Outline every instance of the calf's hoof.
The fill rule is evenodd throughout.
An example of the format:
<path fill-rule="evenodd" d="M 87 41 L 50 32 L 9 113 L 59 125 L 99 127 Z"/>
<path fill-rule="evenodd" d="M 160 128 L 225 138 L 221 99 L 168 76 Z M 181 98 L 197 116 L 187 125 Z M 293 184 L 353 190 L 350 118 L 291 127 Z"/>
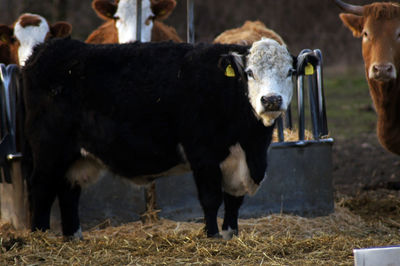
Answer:
<path fill-rule="evenodd" d="M 217 233 L 212 235 L 207 234 L 207 237 L 210 238 L 217 239 L 221 239 L 222 238 L 221 234 Z"/>
<path fill-rule="evenodd" d="M 63 239 L 65 242 L 78 240 L 82 240 L 84 239 L 83 236 L 81 228 L 80 228 L 72 235 L 65 235 L 64 234 Z"/>
<path fill-rule="evenodd" d="M 238 234 L 238 229 L 233 229 L 229 228 L 226 230 L 222 230 L 221 234 L 223 239 L 226 240 L 231 240 L 234 235 L 237 236 Z"/>

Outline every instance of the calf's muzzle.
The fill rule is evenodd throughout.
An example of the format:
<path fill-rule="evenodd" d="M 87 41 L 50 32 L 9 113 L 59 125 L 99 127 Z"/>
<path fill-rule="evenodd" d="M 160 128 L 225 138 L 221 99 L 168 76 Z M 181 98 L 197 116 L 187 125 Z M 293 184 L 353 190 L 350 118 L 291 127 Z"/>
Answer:
<path fill-rule="evenodd" d="M 264 107 L 265 111 L 280 111 L 282 103 L 282 97 L 279 95 L 274 95 L 270 96 L 262 96 L 261 99 L 262 106 Z"/>

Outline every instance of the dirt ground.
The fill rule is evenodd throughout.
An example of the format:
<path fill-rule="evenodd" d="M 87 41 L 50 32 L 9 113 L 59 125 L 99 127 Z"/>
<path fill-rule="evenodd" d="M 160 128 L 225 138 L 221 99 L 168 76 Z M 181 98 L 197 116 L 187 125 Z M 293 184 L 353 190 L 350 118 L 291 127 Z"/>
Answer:
<path fill-rule="evenodd" d="M 335 143 L 333 147 L 333 182 L 335 190 L 338 195 L 343 194 L 350 196 L 355 196 L 369 190 L 384 189 L 394 190 L 399 189 L 397 182 L 400 183 L 400 157 L 393 154 L 387 151 L 381 147 L 377 139 L 375 132 L 363 133 L 359 137 L 348 139 L 341 138 L 335 139 Z"/>

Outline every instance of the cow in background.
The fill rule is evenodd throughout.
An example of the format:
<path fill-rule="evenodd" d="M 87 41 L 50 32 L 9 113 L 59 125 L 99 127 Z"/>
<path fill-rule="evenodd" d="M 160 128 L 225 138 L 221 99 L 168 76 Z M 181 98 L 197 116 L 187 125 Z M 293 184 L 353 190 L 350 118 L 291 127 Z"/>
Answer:
<path fill-rule="evenodd" d="M 136 41 L 136 19 L 137 5 L 136 0 L 115 0 L 115 3 L 108 0 L 94 0 L 91 5 L 99 17 L 106 21 L 106 22 L 90 34 L 86 41 L 88 43 L 98 44 L 113 43 L 124 43 Z M 175 42 L 182 42 L 175 29 L 162 23 L 161 20 L 166 19 L 174 9 L 176 5 L 175 0 L 142 0 L 142 15 L 141 42 L 158 41 L 164 41 L 171 40 Z"/>
<path fill-rule="evenodd" d="M 20 16 L 15 23 L 11 26 L 0 24 L 0 63 L 6 64 L 16 64 L 23 66 L 31 54 L 34 46 L 51 38 L 58 37 L 65 37 L 71 35 L 72 27 L 69 23 L 60 21 L 50 25 L 47 20 L 41 16 L 36 14 L 25 13 Z"/>
<path fill-rule="evenodd" d="M 215 38 L 213 42 L 216 43 L 234 44 L 243 45 L 252 45 L 252 43 L 259 40 L 263 37 L 272 39 L 276 41 L 282 45 L 285 45 L 285 43 L 281 37 L 277 33 L 270 29 L 266 27 L 266 25 L 260 21 L 246 21 L 241 27 L 233 29 L 227 30 L 222 33 Z"/>
<path fill-rule="evenodd" d="M 368 82 L 372 99 L 378 116 L 377 127 L 377 134 L 381 145 L 391 152 L 400 155 L 400 80 L 399 76 L 400 66 L 400 4 L 388 2 L 377 3 L 361 6 L 348 4 L 338 0 L 334 0 L 337 5 L 346 13 L 339 14 L 340 18 L 346 27 L 350 29 L 355 37 L 362 38 L 362 53 L 365 65 L 366 78 Z"/>

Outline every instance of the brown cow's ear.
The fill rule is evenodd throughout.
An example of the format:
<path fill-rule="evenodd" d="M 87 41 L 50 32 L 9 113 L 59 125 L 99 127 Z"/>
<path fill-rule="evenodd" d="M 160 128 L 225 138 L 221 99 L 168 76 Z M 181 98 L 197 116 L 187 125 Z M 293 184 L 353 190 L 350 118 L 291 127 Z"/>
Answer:
<path fill-rule="evenodd" d="M 92 3 L 92 7 L 95 11 L 98 16 L 104 20 L 113 19 L 115 12 L 116 14 L 117 8 L 117 4 L 114 3 L 108 0 L 94 0 Z"/>
<path fill-rule="evenodd" d="M 154 14 L 156 19 L 161 20 L 163 20 L 167 18 L 172 12 L 175 8 L 176 4 L 176 1 L 174 0 L 151 0 L 151 7 L 152 11 Z"/>
<path fill-rule="evenodd" d="M 72 25 L 67 22 L 57 22 L 50 26 L 50 31 L 53 37 L 66 37 L 71 35 L 72 29 Z"/>
<path fill-rule="evenodd" d="M 10 43 L 11 42 L 11 38 L 13 34 L 13 28 L 9 27 L 8 25 L 0 24 L 0 42 L 6 43 Z"/>
<path fill-rule="evenodd" d="M 352 32 L 354 37 L 361 37 L 362 35 L 363 30 L 364 26 L 364 17 L 356 15 L 346 13 L 342 13 L 338 16 L 340 16 L 340 18 L 346 27 L 348 27 Z"/>

